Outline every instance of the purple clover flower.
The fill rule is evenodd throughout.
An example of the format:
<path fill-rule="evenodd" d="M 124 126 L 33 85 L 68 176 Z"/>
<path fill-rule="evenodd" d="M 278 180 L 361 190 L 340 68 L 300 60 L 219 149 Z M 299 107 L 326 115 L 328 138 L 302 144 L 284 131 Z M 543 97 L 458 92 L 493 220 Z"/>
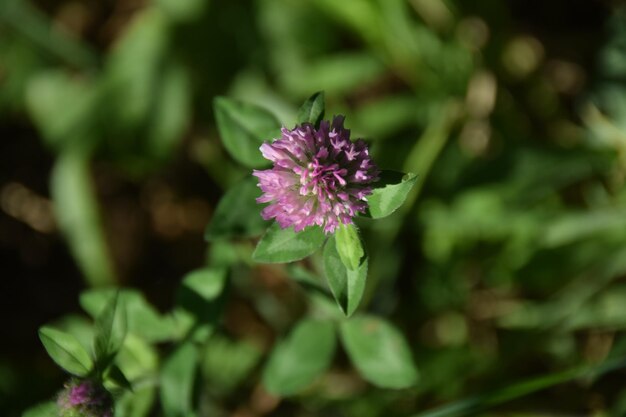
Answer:
<path fill-rule="evenodd" d="M 113 401 L 110 394 L 101 384 L 91 380 L 86 379 L 82 380 L 74 379 L 65 384 L 65 388 L 58 396 L 57 402 L 60 417 L 113 417 Z"/>
<path fill-rule="evenodd" d="M 350 131 L 343 126 L 344 116 L 335 116 L 331 124 L 327 121 L 322 121 L 318 129 L 308 122 L 289 130 L 283 127 L 281 137 L 272 143 L 264 143 L 260 148 L 264 157 L 274 163 L 273 168 L 266 170 L 254 170 L 252 174 L 259 179 L 259 186 L 264 194 L 257 199 L 258 203 L 272 203 L 263 209 L 262 216 L 265 220 L 275 219 L 282 228 L 293 227 L 296 232 L 313 225 L 321 226 L 326 233 L 332 233 L 341 224 L 350 224 L 354 216 L 365 211 L 367 207 L 367 197 L 372 191 L 372 184 L 378 180 L 379 170 L 370 158 L 367 146 L 362 140 L 350 141 Z"/>

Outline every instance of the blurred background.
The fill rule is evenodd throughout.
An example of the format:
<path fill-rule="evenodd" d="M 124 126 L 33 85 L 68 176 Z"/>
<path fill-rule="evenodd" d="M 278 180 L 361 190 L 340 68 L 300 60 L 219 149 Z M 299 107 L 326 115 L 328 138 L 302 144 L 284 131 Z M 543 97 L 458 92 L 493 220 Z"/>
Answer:
<path fill-rule="evenodd" d="M 136 288 L 160 311 L 168 311 L 182 275 L 209 262 L 204 230 L 223 192 L 250 173 L 227 156 L 217 134 L 212 107 L 214 96 L 226 95 L 269 108 L 287 127 L 293 125 L 299 104 L 317 90 L 326 90 L 327 116 L 344 113 L 354 136 L 367 138 L 378 166 L 420 174 L 418 186 L 401 212 L 379 222 L 361 222 L 372 261 L 364 310 L 391 318 L 408 339 L 422 377 L 415 388 L 399 391 L 374 389 L 357 376 L 341 352 L 321 382 L 296 398 L 281 400 L 265 395 L 258 382 L 259 365 L 275 340 L 302 314 L 305 297 L 285 269 L 244 264 L 235 272 L 218 340 L 202 364 L 204 399 L 213 416 L 404 416 L 515 381 L 626 355 L 626 190 L 626 14 L 617 1 L 421 0 L 0 0 L 0 327 L 0 415 L 8 417 L 55 395 L 66 377 L 47 356 L 37 337 L 37 327 L 63 317 L 82 317 L 78 293 L 87 288 L 114 285 Z M 616 371 L 593 380 L 566 383 L 485 412 L 492 416 L 626 416 L 626 372 Z M 210 263 L 243 251 L 249 257 L 253 240 L 211 249 Z M 220 373 L 215 364 L 235 351 L 233 370 Z"/>

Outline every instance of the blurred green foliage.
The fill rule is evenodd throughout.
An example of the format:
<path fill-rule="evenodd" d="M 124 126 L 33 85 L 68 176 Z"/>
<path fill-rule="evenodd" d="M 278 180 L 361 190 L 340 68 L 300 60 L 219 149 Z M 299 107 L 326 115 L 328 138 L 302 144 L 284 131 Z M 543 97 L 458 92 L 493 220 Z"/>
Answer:
<path fill-rule="evenodd" d="M 38 171 L 50 187 L 38 197 L 51 200 L 54 211 L 27 212 L 10 204 L 14 184 L 30 185 L 11 164 L 0 177 L 2 213 L 44 235 L 62 236 L 89 289 L 79 303 L 94 320 L 110 292 L 99 288 L 120 285 L 136 288 L 120 292 L 129 316 L 128 335 L 115 361 L 134 388 L 118 396 L 118 416 L 238 416 L 410 416 L 451 401 L 469 398 L 429 415 L 451 415 L 528 416 L 567 415 L 620 416 L 626 413 L 625 372 L 610 366 L 626 353 L 626 192 L 626 13 L 611 2 L 556 2 L 427 0 L 112 0 L 101 2 L 34 0 L 0 0 L 0 118 L 4 142 L 28 131 L 54 162 L 53 169 Z M 216 129 L 242 105 L 259 120 L 231 133 L 243 141 L 263 141 L 253 132 L 275 132 L 277 121 L 256 106 L 269 109 L 282 124 L 291 127 L 298 118 L 298 104 L 321 89 L 325 91 L 326 117 L 345 113 L 354 137 L 366 138 L 380 167 L 419 174 L 407 201 L 389 218 L 358 221 L 369 255 L 369 278 L 358 317 L 343 324 L 338 335 L 330 334 L 323 320 L 339 318 L 317 276 L 324 268 L 318 255 L 293 267 L 258 265 L 253 260 L 254 241 L 246 231 L 261 232 L 266 225 L 240 199 L 255 195 L 243 163 L 263 164 L 261 157 L 223 148 Z M 61 378 L 49 361 L 35 369 L 10 357 L 0 360 L 0 415 L 16 416 L 27 407 L 52 398 Z M 164 261 L 145 258 L 130 248 L 139 229 L 142 242 L 168 240 L 174 249 L 159 256 L 176 258 L 187 276 L 163 273 L 170 285 L 147 284 L 152 278 L 140 265 Z M 89 351 L 93 323 L 77 315 L 77 306 L 64 306 L 65 317 L 47 317 Z M 137 193 L 132 209 L 150 218 L 143 229 L 127 224 L 113 228 L 116 198 Z M 205 260 L 188 261 L 182 229 L 200 241 L 211 217 Z M 201 198 L 172 203 L 162 188 L 173 171 L 184 177 L 185 193 Z M 401 390 L 377 388 L 365 381 L 382 367 L 403 380 Z M 318 355 L 298 375 L 283 374 L 303 351 Z M 50 270 L 48 279 L 63 285 L 62 272 Z M 29 305 L 25 303 L 12 319 L 28 318 Z M 362 330 L 384 317 L 374 336 Z M 355 356 L 365 380 L 349 363 Z M 41 227 L 46 212 L 55 227 Z M 40 388 L 31 392 L 28 379 L 36 379 Z M 413 361 L 419 371 L 401 365 Z"/>

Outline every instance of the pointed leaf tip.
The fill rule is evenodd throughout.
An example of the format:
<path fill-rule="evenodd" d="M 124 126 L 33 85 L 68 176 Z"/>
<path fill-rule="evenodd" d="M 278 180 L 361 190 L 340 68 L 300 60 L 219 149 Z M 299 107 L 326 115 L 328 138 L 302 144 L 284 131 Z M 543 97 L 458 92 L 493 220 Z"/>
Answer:
<path fill-rule="evenodd" d="M 418 176 L 412 173 L 405 174 L 393 171 L 382 171 L 381 178 L 376 188 L 374 188 L 372 194 L 367 197 L 370 216 L 375 219 L 386 217 L 401 207 L 406 200 L 417 180 Z"/>
<path fill-rule="evenodd" d="M 323 118 L 325 113 L 325 95 L 323 91 L 318 91 L 306 100 L 300 108 L 297 115 L 298 124 L 310 123 L 317 127 Z"/>

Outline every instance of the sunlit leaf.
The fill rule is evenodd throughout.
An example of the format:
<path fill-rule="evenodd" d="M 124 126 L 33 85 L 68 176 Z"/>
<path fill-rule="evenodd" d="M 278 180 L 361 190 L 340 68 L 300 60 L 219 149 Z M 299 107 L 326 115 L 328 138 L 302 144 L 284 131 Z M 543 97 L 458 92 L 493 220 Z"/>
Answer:
<path fill-rule="evenodd" d="M 176 309 L 174 313 L 174 319 L 181 331 L 185 333 L 192 330 L 195 334 L 193 340 L 204 340 L 212 331 L 219 318 L 223 305 L 223 300 L 221 296 L 226 286 L 227 273 L 225 268 L 202 268 L 189 273 L 184 277 L 176 297 Z"/>
<path fill-rule="evenodd" d="M 346 268 L 351 271 L 356 271 L 364 260 L 365 252 L 361 241 L 359 235 L 358 229 L 352 224 L 345 225 L 341 224 L 335 232 L 336 250 Z"/>
<path fill-rule="evenodd" d="M 323 231 L 320 227 L 316 226 L 309 227 L 300 232 L 295 232 L 292 227 L 283 229 L 275 222 L 266 232 L 258 244 L 253 254 L 253 258 L 256 262 L 271 263 L 284 263 L 296 261 L 305 258 L 313 253 L 321 247 L 326 237 Z"/>
<path fill-rule="evenodd" d="M 191 343 L 187 342 L 176 349 L 166 360 L 161 371 L 160 386 L 161 403 L 165 417 L 187 417 L 192 410 L 192 395 L 198 357 L 197 348 Z"/>
<path fill-rule="evenodd" d="M 418 374 L 407 342 L 403 335 L 394 327 L 383 319 L 372 316 L 352 317 L 341 324 L 341 339 L 352 362 L 366 380 L 380 387 L 399 389 L 411 386 L 417 382 Z"/>
<path fill-rule="evenodd" d="M 98 315 L 95 322 L 94 349 L 95 349 L 96 361 L 101 371 L 107 368 L 122 346 L 127 330 L 127 322 L 126 309 L 124 303 L 120 301 L 119 293 L 116 292 L 108 301 L 104 308 Z"/>
<path fill-rule="evenodd" d="M 263 373 L 263 382 L 266 388 L 272 393 L 285 396 L 295 394 L 308 386 L 312 381 L 326 370 L 332 360 L 336 342 L 334 327 L 332 322 L 313 320 L 302 320 L 293 330 L 291 334 L 274 348 Z"/>
<path fill-rule="evenodd" d="M 43 326 L 39 331 L 39 337 L 51 358 L 61 367 L 70 373 L 79 376 L 85 376 L 93 369 L 93 363 L 89 354 L 75 337 L 70 334 L 63 332 L 47 326 Z"/>
<path fill-rule="evenodd" d="M 116 357 L 115 362 L 132 386 L 132 391 L 125 391 L 115 402 L 115 417 L 146 417 L 153 407 L 157 396 L 158 369 L 159 361 L 156 349 L 145 341 L 132 333 L 129 333 L 125 339 L 124 344 Z"/>
<path fill-rule="evenodd" d="M 372 194 L 367 197 L 369 213 L 373 219 L 385 217 L 391 214 L 403 204 L 417 179 L 417 175 L 413 174 L 406 174 L 390 171 L 383 171 L 381 174 L 381 180 L 373 190 Z"/>

